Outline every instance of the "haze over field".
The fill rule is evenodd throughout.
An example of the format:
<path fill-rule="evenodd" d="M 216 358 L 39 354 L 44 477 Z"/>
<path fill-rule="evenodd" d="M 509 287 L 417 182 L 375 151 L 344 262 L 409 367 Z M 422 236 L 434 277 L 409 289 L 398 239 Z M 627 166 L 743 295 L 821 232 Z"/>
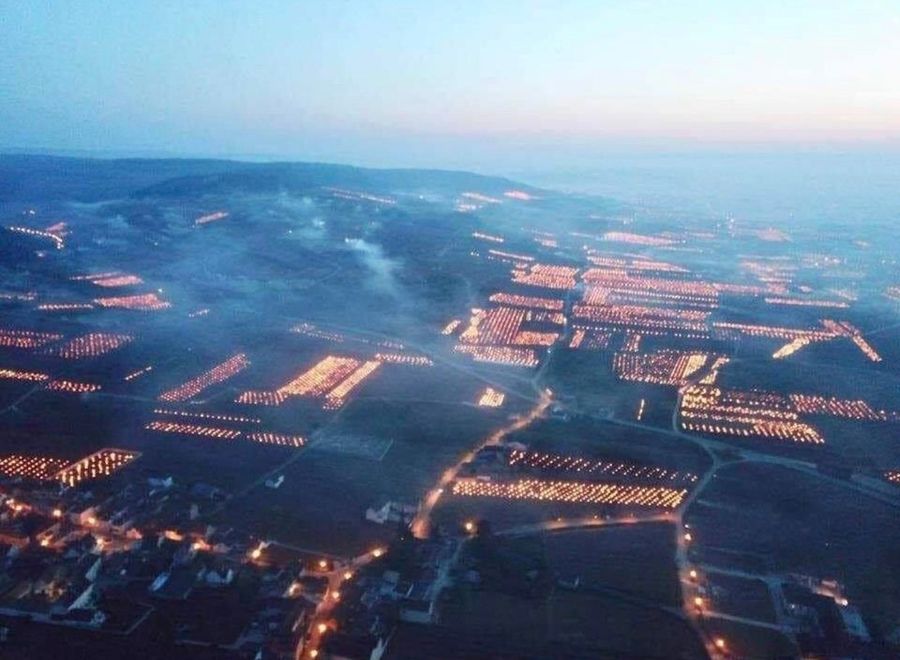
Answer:
<path fill-rule="evenodd" d="M 835 657 L 887 660 L 900 655 L 900 240 L 899 6 L 890 2 L 410 2 L 5 2 L 0 12 L 0 95 L 0 659 L 301 660 L 706 660 Z"/>

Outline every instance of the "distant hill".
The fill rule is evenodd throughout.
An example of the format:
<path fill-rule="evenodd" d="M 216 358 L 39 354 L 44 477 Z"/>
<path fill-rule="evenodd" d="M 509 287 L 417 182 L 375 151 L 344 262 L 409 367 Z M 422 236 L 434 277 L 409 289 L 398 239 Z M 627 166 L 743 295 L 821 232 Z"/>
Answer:
<path fill-rule="evenodd" d="M 255 163 L 225 160 L 183 159 L 99 159 L 34 155 L 0 155 L 0 202 L 65 199 L 83 202 L 93 202 L 125 197 L 182 197 L 231 192 L 264 193 L 283 191 L 300 193 L 323 187 L 342 187 L 365 192 L 422 191 L 453 193 L 471 190 L 486 194 L 499 194 L 512 188 L 533 192 L 537 189 L 502 178 L 455 171 L 407 169 L 373 169 L 322 163 Z"/>

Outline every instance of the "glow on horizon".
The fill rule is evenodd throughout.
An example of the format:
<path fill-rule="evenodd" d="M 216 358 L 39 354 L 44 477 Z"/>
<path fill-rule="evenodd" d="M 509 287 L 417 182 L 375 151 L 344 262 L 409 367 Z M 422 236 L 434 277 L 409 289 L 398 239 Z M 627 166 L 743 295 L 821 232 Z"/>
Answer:
<path fill-rule="evenodd" d="M 0 70 L 0 147 L 49 147 L 75 149 L 149 149 L 188 152 L 354 155 L 366 160 L 390 143 L 427 144 L 438 152 L 484 141 L 521 144 L 604 142 L 655 144 L 778 143 L 786 144 L 836 142 L 879 144 L 900 140 L 900 91 L 895 82 L 900 53 L 900 5 L 889 2 L 681 2 L 358 2 L 151 2 L 107 3 L 90 0 L 79 3 L 5 3 L 0 10 L 0 58 L 16 64 Z"/>

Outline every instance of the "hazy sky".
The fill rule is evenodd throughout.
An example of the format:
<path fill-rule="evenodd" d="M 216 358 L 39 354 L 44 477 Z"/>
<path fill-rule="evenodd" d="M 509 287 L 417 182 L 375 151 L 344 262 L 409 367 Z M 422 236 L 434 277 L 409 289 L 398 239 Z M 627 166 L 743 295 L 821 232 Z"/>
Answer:
<path fill-rule="evenodd" d="M 253 154 L 374 164 L 476 166 L 480 158 L 554 157 L 611 147 L 657 149 L 688 146 L 781 144 L 900 145 L 900 0 L 877 2 L 854 0 L 699 2 L 556 1 L 543 3 L 452 0 L 276 2 L 180 1 L 0 0 L 0 147 L 223 154 Z"/>

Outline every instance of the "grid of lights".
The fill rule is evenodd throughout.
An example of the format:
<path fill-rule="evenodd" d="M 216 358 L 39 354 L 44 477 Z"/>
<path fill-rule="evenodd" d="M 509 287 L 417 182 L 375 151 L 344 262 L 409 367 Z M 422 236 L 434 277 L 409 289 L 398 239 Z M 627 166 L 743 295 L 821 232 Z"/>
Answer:
<path fill-rule="evenodd" d="M 416 366 L 429 367 L 434 365 L 433 361 L 426 356 L 401 353 L 386 353 L 380 352 L 375 354 L 375 359 L 384 363 L 408 366 Z"/>
<path fill-rule="evenodd" d="M 487 387 L 480 396 L 477 405 L 480 407 L 485 407 L 496 408 L 501 406 L 504 402 L 506 394 L 501 391 L 496 390 L 490 387 Z"/>
<path fill-rule="evenodd" d="M 171 303 L 163 300 L 155 293 L 147 293 L 128 296 L 112 297 L 104 297 L 95 299 L 94 302 L 99 305 L 106 308 L 114 308 L 144 311 L 157 311 L 171 307 Z"/>
<path fill-rule="evenodd" d="M 230 216 L 228 212 L 220 210 L 199 216 L 195 219 L 194 223 L 196 226 L 200 226 L 225 219 Z"/>
<path fill-rule="evenodd" d="M 38 372 L 22 371 L 14 369 L 4 368 L 0 368 L 0 379 L 15 380 L 19 380 L 33 382 L 40 382 L 49 380 L 50 376 L 46 374 Z"/>
<path fill-rule="evenodd" d="M 61 470 L 54 476 L 65 485 L 72 487 L 83 481 L 96 479 L 108 476 L 130 463 L 141 455 L 137 452 L 114 448 L 106 448 L 92 454 Z"/>
<path fill-rule="evenodd" d="M 55 391 L 71 393 L 79 393 L 77 394 L 99 391 L 102 387 L 97 384 L 58 379 L 50 381 L 46 386 L 46 389 Z"/>
<path fill-rule="evenodd" d="M 476 231 L 471 234 L 473 238 L 495 243 L 504 243 L 504 238 L 499 236 L 492 235 L 481 232 Z"/>
<path fill-rule="evenodd" d="M 534 367 L 540 363 L 535 349 L 504 346 L 485 346 L 463 345 L 459 344 L 453 349 L 457 352 L 469 355 L 478 362 L 524 367 Z"/>
<path fill-rule="evenodd" d="M 441 334 L 446 336 L 451 334 L 458 329 L 461 324 L 462 324 L 462 320 L 458 319 L 453 319 L 445 325 L 441 331 Z"/>
<path fill-rule="evenodd" d="M 335 387 L 327 394 L 323 403 L 323 408 L 331 410 L 336 409 L 342 406 L 350 393 L 381 366 L 381 362 L 377 360 L 369 360 L 361 365 L 345 379 Z"/>
<path fill-rule="evenodd" d="M 573 305 L 573 315 L 578 318 L 610 325 L 641 329 L 676 330 L 702 332 L 706 330 L 709 311 L 687 310 L 650 307 L 634 305 L 577 305 Z"/>
<path fill-rule="evenodd" d="M 522 307 L 542 309 L 552 311 L 562 311 L 564 306 L 564 301 L 559 299 L 551 298 L 519 295 L 502 292 L 497 292 L 489 297 L 489 301 L 513 307 Z"/>
<path fill-rule="evenodd" d="M 515 268 L 511 274 L 513 282 L 526 285 L 557 290 L 567 290 L 574 289 L 577 284 L 575 279 L 578 269 L 572 267 L 543 264 L 533 264 L 528 268 Z"/>
<path fill-rule="evenodd" d="M 520 450 L 513 450 L 509 456 L 508 462 L 510 466 L 558 472 L 572 472 L 604 475 L 625 478 L 692 483 L 698 481 L 698 476 L 691 473 L 672 470 L 656 466 L 604 460 Z"/>
<path fill-rule="evenodd" d="M 262 444 L 266 444 L 279 446 L 302 447 L 306 441 L 302 436 L 267 432 L 255 432 L 247 435 L 246 439 Z"/>
<path fill-rule="evenodd" d="M 616 242 L 653 247 L 657 247 L 670 246 L 676 244 L 676 241 L 665 237 L 645 235 L 628 232 L 614 231 L 603 233 L 602 240 L 609 242 Z"/>
<path fill-rule="evenodd" d="M 145 429 L 153 431 L 185 435 L 193 435 L 218 439 L 232 440 L 240 437 L 242 433 L 236 430 L 207 426 L 166 421 L 154 420 L 146 425 Z"/>
<path fill-rule="evenodd" d="M 170 402 L 181 402 L 191 399 L 206 389 L 233 377 L 248 367 L 250 363 L 245 354 L 239 353 L 212 368 L 178 387 L 163 393 L 159 396 L 160 400 Z"/>
<path fill-rule="evenodd" d="M 148 366 L 130 373 L 124 377 L 124 381 L 129 382 L 134 380 L 148 373 L 153 370 L 153 365 L 148 365 Z"/>
<path fill-rule="evenodd" d="M 48 353 L 65 359 L 75 360 L 100 356 L 117 349 L 132 341 L 133 337 L 129 335 L 113 333 L 90 333 L 74 338 L 58 347 L 48 350 Z"/>
<path fill-rule="evenodd" d="M 257 424 L 261 423 L 261 419 L 253 417 L 249 417 L 236 415 L 229 415 L 214 413 L 209 413 L 198 411 L 191 411 L 160 408 L 156 408 L 153 412 L 158 415 L 173 416 L 186 418 L 210 420 L 239 423 L 250 423 Z"/>
<path fill-rule="evenodd" d="M 613 367 L 617 375 L 623 380 L 663 385 L 680 386 L 686 383 L 687 379 L 705 366 L 715 357 L 703 352 L 687 352 L 672 350 L 662 350 L 652 353 L 640 353 L 622 352 L 615 355 L 613 361 Z"/>
<path fill-rule="evenodd" d="M 59 312 L 74 311 L 79 311 L 93 309 L 94 305 L 91 303 L 44 303 L 39 305 L 35 308 L 41 311 Z"/>
<path fill-rule="evenodd" d="M 41 347 L 51 342 L 59 340 L 63 337 L 58 334 L 52 333 L 0 328 L 0 347 L 9 348 L 32 349 Z"/>
<path fill-rule="evenodd" d="M 455 496 L 498 498 L 510 500 L 521 500 L 589 504 L 601 504 L 651 507 L 669 509 L 674 509 L 679 505 L 687 494 L 687 490 L 655 486 L 645 486 L 531 479 L 524 479 L 511 482 L 488 482 L 467 479 L 454 481 L 452 492 Z"/>
<path fill-rule="evenodd" d="M 0 457 L 0 476 L 11 478 L 22 478 L 38 480 L 50 480 L 69 463 L 64 460 L 51 457 L 15 454 Z"/>

